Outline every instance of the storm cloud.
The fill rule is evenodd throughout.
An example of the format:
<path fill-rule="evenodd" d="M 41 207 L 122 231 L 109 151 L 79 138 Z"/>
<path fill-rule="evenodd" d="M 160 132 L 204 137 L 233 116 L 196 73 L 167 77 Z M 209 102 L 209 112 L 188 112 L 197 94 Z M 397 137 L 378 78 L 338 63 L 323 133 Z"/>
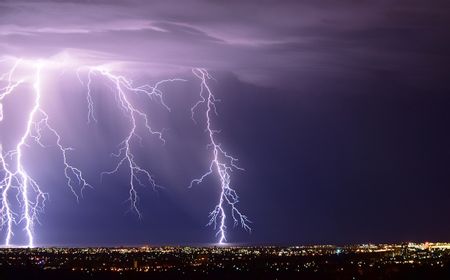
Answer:
<path fill-rule="evenodd" d="M 101 60 L 115 60 L 138 64 L 145 68 L 147 64 L 161 72 L 174 71 L 196 67 L 204 67 L 212 70 L 232 72 L 245 81 L 267 86 L 300 88 L 308 85 L 308 81 L 335 76 L 354 76 L 356 80 L 387 72 L 400 75 L 406 80 L 427 79 L 445 72 L 436 64 L 449 59 L 445 52 L 449 47 L 449 5 L 447 1 L 433 1 L 433 5 L 428 5 L 421 1 L 231 1 L 226 2 L 197 0 L 179 1 L 136 1 L 1 1 L 0 6 L 0 51 L 4 54 L 37 57 L 54 55 L 62 51 Z"/>

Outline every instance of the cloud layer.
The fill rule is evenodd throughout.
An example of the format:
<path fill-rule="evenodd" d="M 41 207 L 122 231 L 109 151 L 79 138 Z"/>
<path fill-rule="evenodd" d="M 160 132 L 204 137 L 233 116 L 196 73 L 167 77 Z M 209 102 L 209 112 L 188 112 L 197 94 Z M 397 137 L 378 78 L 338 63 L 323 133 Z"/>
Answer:
<path fill-rule="evenodd" d="M 153 65 L 163 71 L 195 67 L 204 67 L 215 70 L 234 72 L 245 80 L 272 86 L 291 86 L 298 83 L 299 76 L 306 80 L 312 77 L 335 77 L 352 75 L 365 77 L 385 71 L 397 73 L 410 77 L 439 74 L 441 70 L 437 64 L 444 59 L 448 61 L 447 50 L 449 46 L 448 16 L 449 6 L 446 1 L 433 1 L 432 5 L 420 1 L 314 1 L 208 1 L 201 0 L 175 1 L 149 1 L 136 0 L 130 1 L 0 1 L 0 52 L 7 55 L 39 57 L 53 55 L 67 49 L 78 56 L 86 55 L 108 60 L 118 60 Z"/>

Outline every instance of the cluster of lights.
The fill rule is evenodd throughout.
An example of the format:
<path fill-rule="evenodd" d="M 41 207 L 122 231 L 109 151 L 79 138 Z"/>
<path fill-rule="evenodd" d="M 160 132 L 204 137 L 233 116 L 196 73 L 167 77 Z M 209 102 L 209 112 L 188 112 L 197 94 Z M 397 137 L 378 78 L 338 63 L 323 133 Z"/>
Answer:
<path fill-rule="evenodd" d="M 340 247 L 334 246 L 256 247 L 154 247 L 128 248 L 39 248 L 30 250 L 18 249 L 0 249 L 0 267 L 5 266 L 18 268 L 32 265 L 43 269 L 68 270 L 90 273 L 115 272 L 154 272 L 163 273 L 168 271 L 210 273 L 221 271 L 244 271 L 251 272 L 263 270 L 268 273 L 289 272 L 287 273 L 325 271 L 337 273 L 358 273 L 362 271 L 373 271 L 373 268 L 380 268 L 396 266 L 400 269 L 405 268 L 424 267 L 440 269 L 448 266 L 450 262 L 450 255 L 449 244 L 439 243 L 437 247 L 431 246 L 426 249 L 405 244 L 382 244 L 369 246 L 376 251 L 360 250 L 369 248 L 364 245 L 353 245 Z M 336 250 L 340 248 L 344 256 L 336 256 Z"/>

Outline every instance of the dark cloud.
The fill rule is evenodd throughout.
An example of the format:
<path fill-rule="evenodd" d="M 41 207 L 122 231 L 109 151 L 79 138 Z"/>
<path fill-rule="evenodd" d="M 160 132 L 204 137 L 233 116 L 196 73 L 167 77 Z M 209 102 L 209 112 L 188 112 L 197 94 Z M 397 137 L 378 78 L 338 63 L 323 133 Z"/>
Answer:
<path fill-rule="evenodd" d="M 84 52 L 106 53 L 115 59 L 182 66 L 187 68 L 199 66 L 211 69 L 234 72 L 245 80 L 272 86 L 293 86 L 301 73 L 317 69 L 335 72 L 345 71 L 350 73 L 388 68 L 393 60 L 400 70 L 423 66 L 431 69 L 429 76 L 440 70 L 432 60 L 437 56 L 447 61 L 447 50 L 449 46 L 449 4 L 445 1 L 435 1 L 429 4 L 422 1 L 342 1 L 338 3 L 330 1 L 216 1 L 190 0 L 181 2 L 172 1 L 5 1 L 0 3 L 0 37 L 3 53 L 23 56 L 28 52 L 34 56 L 54 54 L 66 49 L 80 49 Z M 410 60 L 417 60 L 416 65 L 411 65 Z"/>

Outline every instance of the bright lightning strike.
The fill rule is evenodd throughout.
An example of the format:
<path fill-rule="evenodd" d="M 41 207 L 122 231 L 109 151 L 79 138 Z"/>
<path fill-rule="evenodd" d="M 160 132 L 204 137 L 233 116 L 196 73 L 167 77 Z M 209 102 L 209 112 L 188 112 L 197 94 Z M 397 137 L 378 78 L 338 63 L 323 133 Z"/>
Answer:
<path fill-rule="evenodd" d="M 226 208 L 228 205 L 235 226 L 240 224 L 246 231 L 251 231 L 249 219 L 237 207 L 237 203 L 239 202 L 239 198 L 236 192 L 231 186 L 231 172 L 236 169 L 243 170 L 235 163 L 239 160 L 233 157 L 226 152 L 217 141 L 216 136 L 219 131 L 213 128 L 212 120 L 213 114 L 217 115 L 216 102 L 218 101 L 212 92 L 207 82 L 212 78 L 206 69 L 196 68 L 192 72 L 201 81 L 200 100 L 191 108 L 192 117 L 194 120 L 194 115 L 197 109 L 203 105 L 206 107 L 206 131 L 208 135 L 209 142 L 208 147 L 212 148 L 212 159 L 210 163 L 209 170 L 199 178 L 191 181 L 190 188 L 195 184 L 201 184 L 205 178 L 214 174 L 218 176 L 220 183 L 220 192 L 219 201 L 209 215 L 210 219 L 207 225 L 212 225 L 217 231 L 217 235 L 219 238 L 219 244 L 223 244 L 227 242 L 226 235 L 226 221 L 227 217 Z"/>
<path fill-rule="evenodd" d="M 26 117 L 26 126 L 15 146 L 8 150 L 0 144 L 0 229 L 5 229 L 6 234 L 4 246 L 13 246 L 13 240 L 17 228 L 21 228 L 25 233 L 28 247 L 34 247 L 34 227 L 39 214 L 43 211 L 48 194 L 43 191 L 38 183 L 30 174 L 24 163 L 24 155 L 33 143 L 44 148 L 48 146 L 43 141 L 43 134 L 52 135 L 57 148 L 60 152 L 64 175 L 70 190 L 78 201 L 86 188 L 92 188 L 85 178 L 81 170 L 70 163 L 70 154 L 74 149 L 64 145 L 62 136 L 52 124 L 49 116 L 42 106 L 41 100 L 44 93 L 42 87 L 43 72 L 50 67 L 61 67 L 64 71 L 68 68 L 65 62 L 45 61 L 30 61 L 8 58 L 0 62 L 12 61 L 10 69 L 0 76 L 0 123 L 4 120 L 3 102 L 9 96 L 13 95 L 20 88 L 28 88 L 33 98 L 33 108 L 23 113 Z M 74 69 L 81 84 L 86 87 L 86 99 L 88 111 L 87 123 L 98 123 L 94 108 L 92 85 L 99 81 L 112 86 L 117 105 L 129 122 L 127 133 L 119 144 L 116 152 L 111 154 L 116 159 L 116 163 L 112 169 L 101 174 L 103 176 L 117 173 L 122 167 L 126 167 L 129 173 L 129 196 L 130 208 L 141 217 L 138 205 L 139 197 L 136 187 L 149 185 L 155 188 L 159 187 L 151 173 L 140 165 L 137 161 L 133 145 L 135 141 L 142 142 L 142 138 L 138 133 L 142 128 L 150 135 L 156 136 L 161 142 L 166 143 L 162 132 L 153 129 L 148 115 L 133 104 L 132 95 L 144 95 L 158 102 L 170 112 L 170 108 L 166 105 L 160 86 L 166 83 L 184 81 L 184 79 L 172 79 L 162 80 L 152 85 L 147 84 L 135 86 L 131 80 L 123 76 L 114 74 L 107 68 L 102 66 L 82 67 Z M 202 183 L 207 176 L 217 174 L 220 181 L 221 190 L 218 204 L 210 214 L 209 224 L 218 229 L 219 243 L 226 243 L 226 224 L 228 207 L 235 225 L 239 224 L 246 230 L 250 231 L 249 219 L 236 208 L 240 198 L 231 186 L 231 172 L 235 169 L 243 170 L 236 165 L 237 159 L 226 153 L 216 139 L 217 130 L 213 129 L 212 115 L 217 113 L 215 103 L 217 101 L 207 82 L 211 77 L 205 69 L 193 69 L 193 73 L 201 82 L 200 99 L 191 110 L 193 118 L 196 110 L 205 105 L 206 119 L 206 129 L 213 154 L 209 170 L 200 178 L 192 181 L 190 185 Z M 84 82 L 80 75 L 83 72 L 87 74 Z M 29 72 L 30 67 L 32 74 L 25 75 L 21 72 Z"/>
<path fill-rule="evenodd" d="M 159 187 L 150 172 L 141 166 L 136 162 L 135 155 L 132 150 L 132 141 L 135 140 L 141 141 L 141 137 L 137 132 L 138 122 L 140 119 L 146 131 L 151 135 L 157 136 L 165 144 L 162 132 L 152 129 L 148 115 L 134 106 L 126 93 L 143 94 L 151 98 L 156 98 L 170 112 L 170 108 L 164 103 L 163 93 L 158 87 L 167 82 L 186 81 L 182 79 L 172 79 L 159 81 L 153 86 L 146 84 L 135 87 L 131 80 L 119 75 L 115 75 L 108 70 L 102 67 L 91 67 L 88 71 L 87 93 L 88 113 L 88 122 L 94 121 L 97 122 L 93 109 L 94 107 L 91 94 L 92 79 L 94 75 L 100 75 L 113 84 L 115 88 L 117 105 L 124 113 L 129 120 L 130 126 L 127 134 L 120 144 L 117 152 L 111 155 L 117 159 L 118 163 L 113 169 L 102 173 L 102 176 L 117 173 L 122 166 L 126 165 L 129 171 L 129 197 L 130 207 L 141 219 L 141 213 L 138 208 L 138 194 L 136 188 L 136 184 L 141 186 L 150 185 L 155 189 Z"/>
<path fill-rule="evenodd" d="M 27 247 L 34 247 L 34 238 L 33 233 L 35 222 L 39 222 L 38 218 L 38 214 L 43 211 L 48 194 L 42 191 L 39 184 L 30 174 L 23 161 L 25 151 L 33 141 L 43 147 L 45 147 L 41 140 L 43 131 L 46 130 L 54 135 L 56 139 L 56 144 L 62 155 L 65 175 L 69 187 L 78 200 L 79 196 L 75 190 L 76 186 L 81 187 L 81 191 L 86 187 L 91 187 L 84 178 L 81 171 L 69 163 L 68 156 L 68 152 L 73 149 L 63 146 L 61 137 L 57 130 L 51 126 L 48 114 L 44 110 L 41 105 L 42 91 L 41 85 L 42 77 L 42 71 L 49 64 L 43 61 L 29 62 L 24 62 L 23 60 L 17 59 L 10 71 L 0 77 L 0 81 L 6 81 L 6 86 L 0 90 L 0 103 L 9 95 L 13 94 L 15 89 L 24 83 L 32 84 L 32 90 L 34 98 L 33 106 L 27 115 L 26 127 L 17 144 L 12 150 L 4 151 L 2 146 L 0 157 L 0 166 L 3 173 L 3 177 L 0 181 L 1 197 L 0 201 L 1 203 L 0 213 L 1 221 L 1 228 L 6 227 L 6 231 L 5 246 L 11 246 L 14 233 L 13 226 L 22 226 L 26 234 L 27 243 Z M 18 67 L 23 66 L 27 68 L 32 67 L 34 72 L 30 77 L 23 77 L 16 80 L 14 76 Z M 0 106 L 0 121 L 3 121 L 3 106 Z M 14 210 L 14 204 L 18 205 L 19 210 Z"/>

